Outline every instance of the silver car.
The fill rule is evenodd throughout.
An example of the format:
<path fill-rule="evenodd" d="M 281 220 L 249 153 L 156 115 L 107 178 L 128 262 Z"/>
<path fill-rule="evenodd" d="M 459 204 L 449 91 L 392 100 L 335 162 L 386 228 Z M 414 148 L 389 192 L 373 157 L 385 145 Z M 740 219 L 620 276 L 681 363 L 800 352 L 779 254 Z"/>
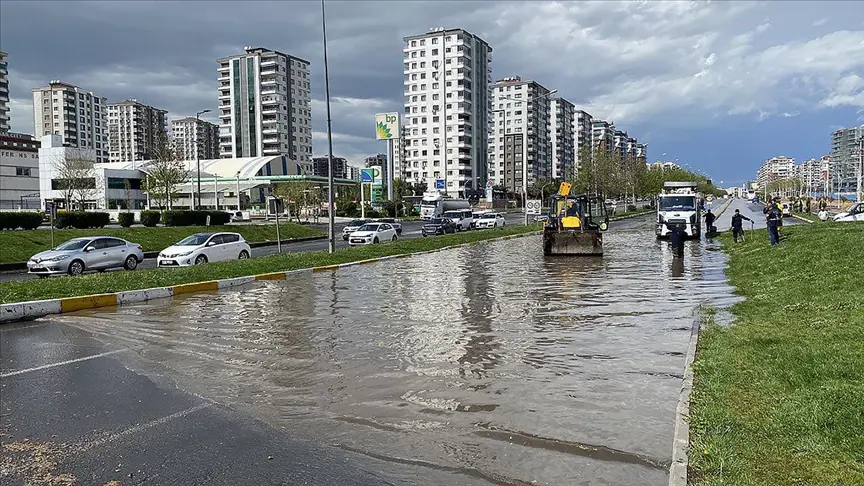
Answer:
<path fill-rule="evenodd" d="M 27 261 L 28 273 L 44 277 L 61 274 L 78 275 L 91 270 L 102 272 L 108 269 L 122 267 L 128 270 L 135 270 L 145 257 L 141 245 L 118 238 L 105 236 L 77 238 L 65 242 L 54 249 L 38 253 Z"/>

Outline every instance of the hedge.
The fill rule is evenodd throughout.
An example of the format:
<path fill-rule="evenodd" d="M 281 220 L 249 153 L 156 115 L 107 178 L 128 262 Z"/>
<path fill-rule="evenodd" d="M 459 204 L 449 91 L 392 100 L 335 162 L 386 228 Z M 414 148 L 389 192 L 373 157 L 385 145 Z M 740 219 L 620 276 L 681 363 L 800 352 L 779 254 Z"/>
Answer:
<path fill-rule="evenodd" d="M 230 214 L 223 211 L 205 211 L 184 210 L 180 211 L 167 211 L 163 214 L 162 221 L 165 226 L 202 226 L 207 224 L 207 216 L 210 216 L 210 225 L 222 225 L 227 224 L 230 220 Z"/>
<path fill-rule="evenodd" d="M 0 212 L 0 230 L 13 230 L 19 228 L 30 230 L 38 228 L 43 223 L 43 214 L 36 212 Z"/>
<path fill-rule="evenodd" d="M 54 226 L 60 229 L 72 227 L 77 229 L 102 228 L 110 223 L 110 214 L 102 212 L 68 211 L 58 211 Z"/>
<path fill-rule="evenodd" d="M 118 213 L 118 220 L 119 224 L 123 227 L 130 227 L 134 222 L 134 213 Z"/>
<path fill-rule="evenodd" d="M 142 211 L 140 215 L 141 223 L 143 225 L 146 227 L 154 227 L 158 225 L 161 219 L 161 213 L 157 211 L 151 211 Z"/>

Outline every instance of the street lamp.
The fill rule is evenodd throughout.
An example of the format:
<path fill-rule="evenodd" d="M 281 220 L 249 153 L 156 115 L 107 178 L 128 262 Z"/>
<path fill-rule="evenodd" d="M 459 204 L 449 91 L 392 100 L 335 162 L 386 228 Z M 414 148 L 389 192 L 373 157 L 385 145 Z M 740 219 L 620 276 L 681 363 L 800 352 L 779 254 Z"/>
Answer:
<path fill-rule="evenodd" d="M 525 225 L 529 225 L 529 218 L 527 210 L 527 142 L 527 117 L 526 120 L 526 129 L 522 137 L 523 146 L 522 175 L 522 185 L 524 220 Z M 525 102 L 527 104 L 536 100 L 549 97 L 557 93 L 557 88 L 542 95 L 524 99 L 513 98 L 502 96 L 498 97 L 499 100 L 507 100 L 517 102 Z M 506 122 L 505 124 L 505 138 L 506 136 Z"/>
<path fill-rule="evenodd" d="M 864 125 L 860 125 L 857 131 L 858 145 L 857 183 L 856 198 L 856 202 L 862 202 L 862 191 L 864 191 L 862 187 L 864 175 Z"/>
<path fill-rule="evenodd" d="M 335 253 L 334 220 L 334 188 L 333 165 L 333 149 L 332 136 L 331 111 L 329 81 L 329 71 L 327 51 L 326 23 L 325 18 L 325 7 L 324 0 L 321 0 L 323 48 L 324 54 L 325 84 L 327 123 L 328 155 L 328 247 L 329 253 Z"/>
<path fill-rule="evenodd" d="M 207 113 L 211 111 L 209 108 L 204 110 L 196 113 L 196 123 L 195 127 L 196 133 L 196 155 L 197 177 L 197 203 L 195 206 L 196 210 L 200 209 L 201 203 L 201 181 L 200 158 L 200 148 L 201 142 L 198 137 L 200 120 L 200 115 Z"/>

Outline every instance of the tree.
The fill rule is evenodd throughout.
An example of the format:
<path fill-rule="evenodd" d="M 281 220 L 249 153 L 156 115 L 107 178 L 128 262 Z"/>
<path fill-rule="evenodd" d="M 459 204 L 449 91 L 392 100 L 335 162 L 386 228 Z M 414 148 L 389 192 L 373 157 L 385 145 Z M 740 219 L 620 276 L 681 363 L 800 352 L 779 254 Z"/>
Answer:
<path fill-rule="evenodd" d="M 147 174 L 145 188 L 152 202 L 156 203 L 160 209 L 171 209 L 173 202 L 178 198 L 177 186 L 191 181 L 184 162 L 179 160 L 173 147 L 165 133 L 158 133 L 149 149 L 150 162 L 146 167 Z"/>
<path fill-rule="evenodd" d="M 65 149 L 63 155 L 56 156 L 51 161 L 55 175 L 53 182 L 62 195 L 70 211 L 76 202 L 79 210 L 84 210 L 87 201 L 95 198 L 97 190 L 97 180 L 95 168 L 95 151 L 86 149 Z"/>

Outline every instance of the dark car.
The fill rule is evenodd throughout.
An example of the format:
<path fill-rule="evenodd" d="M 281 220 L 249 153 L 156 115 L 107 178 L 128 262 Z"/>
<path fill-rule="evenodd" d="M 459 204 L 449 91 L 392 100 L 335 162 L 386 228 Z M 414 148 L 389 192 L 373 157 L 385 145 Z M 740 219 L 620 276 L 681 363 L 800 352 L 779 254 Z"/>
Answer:
<path fill-rule="evenodd" d="M 391 224 L 396 231 L 397 235 L 401 236 L 402 232 L 402 224 L 394 218 L 379 218 L 374 221 L 379 222 Z"/>
<path fill-rule="evenodd" d="M 423 236 L 444 234 L 447 233 L 456 233 L 457 229 L 455 224 L 452 220 L 444 218 L 434 218 L 422 226 L 421 231 Z"/>

